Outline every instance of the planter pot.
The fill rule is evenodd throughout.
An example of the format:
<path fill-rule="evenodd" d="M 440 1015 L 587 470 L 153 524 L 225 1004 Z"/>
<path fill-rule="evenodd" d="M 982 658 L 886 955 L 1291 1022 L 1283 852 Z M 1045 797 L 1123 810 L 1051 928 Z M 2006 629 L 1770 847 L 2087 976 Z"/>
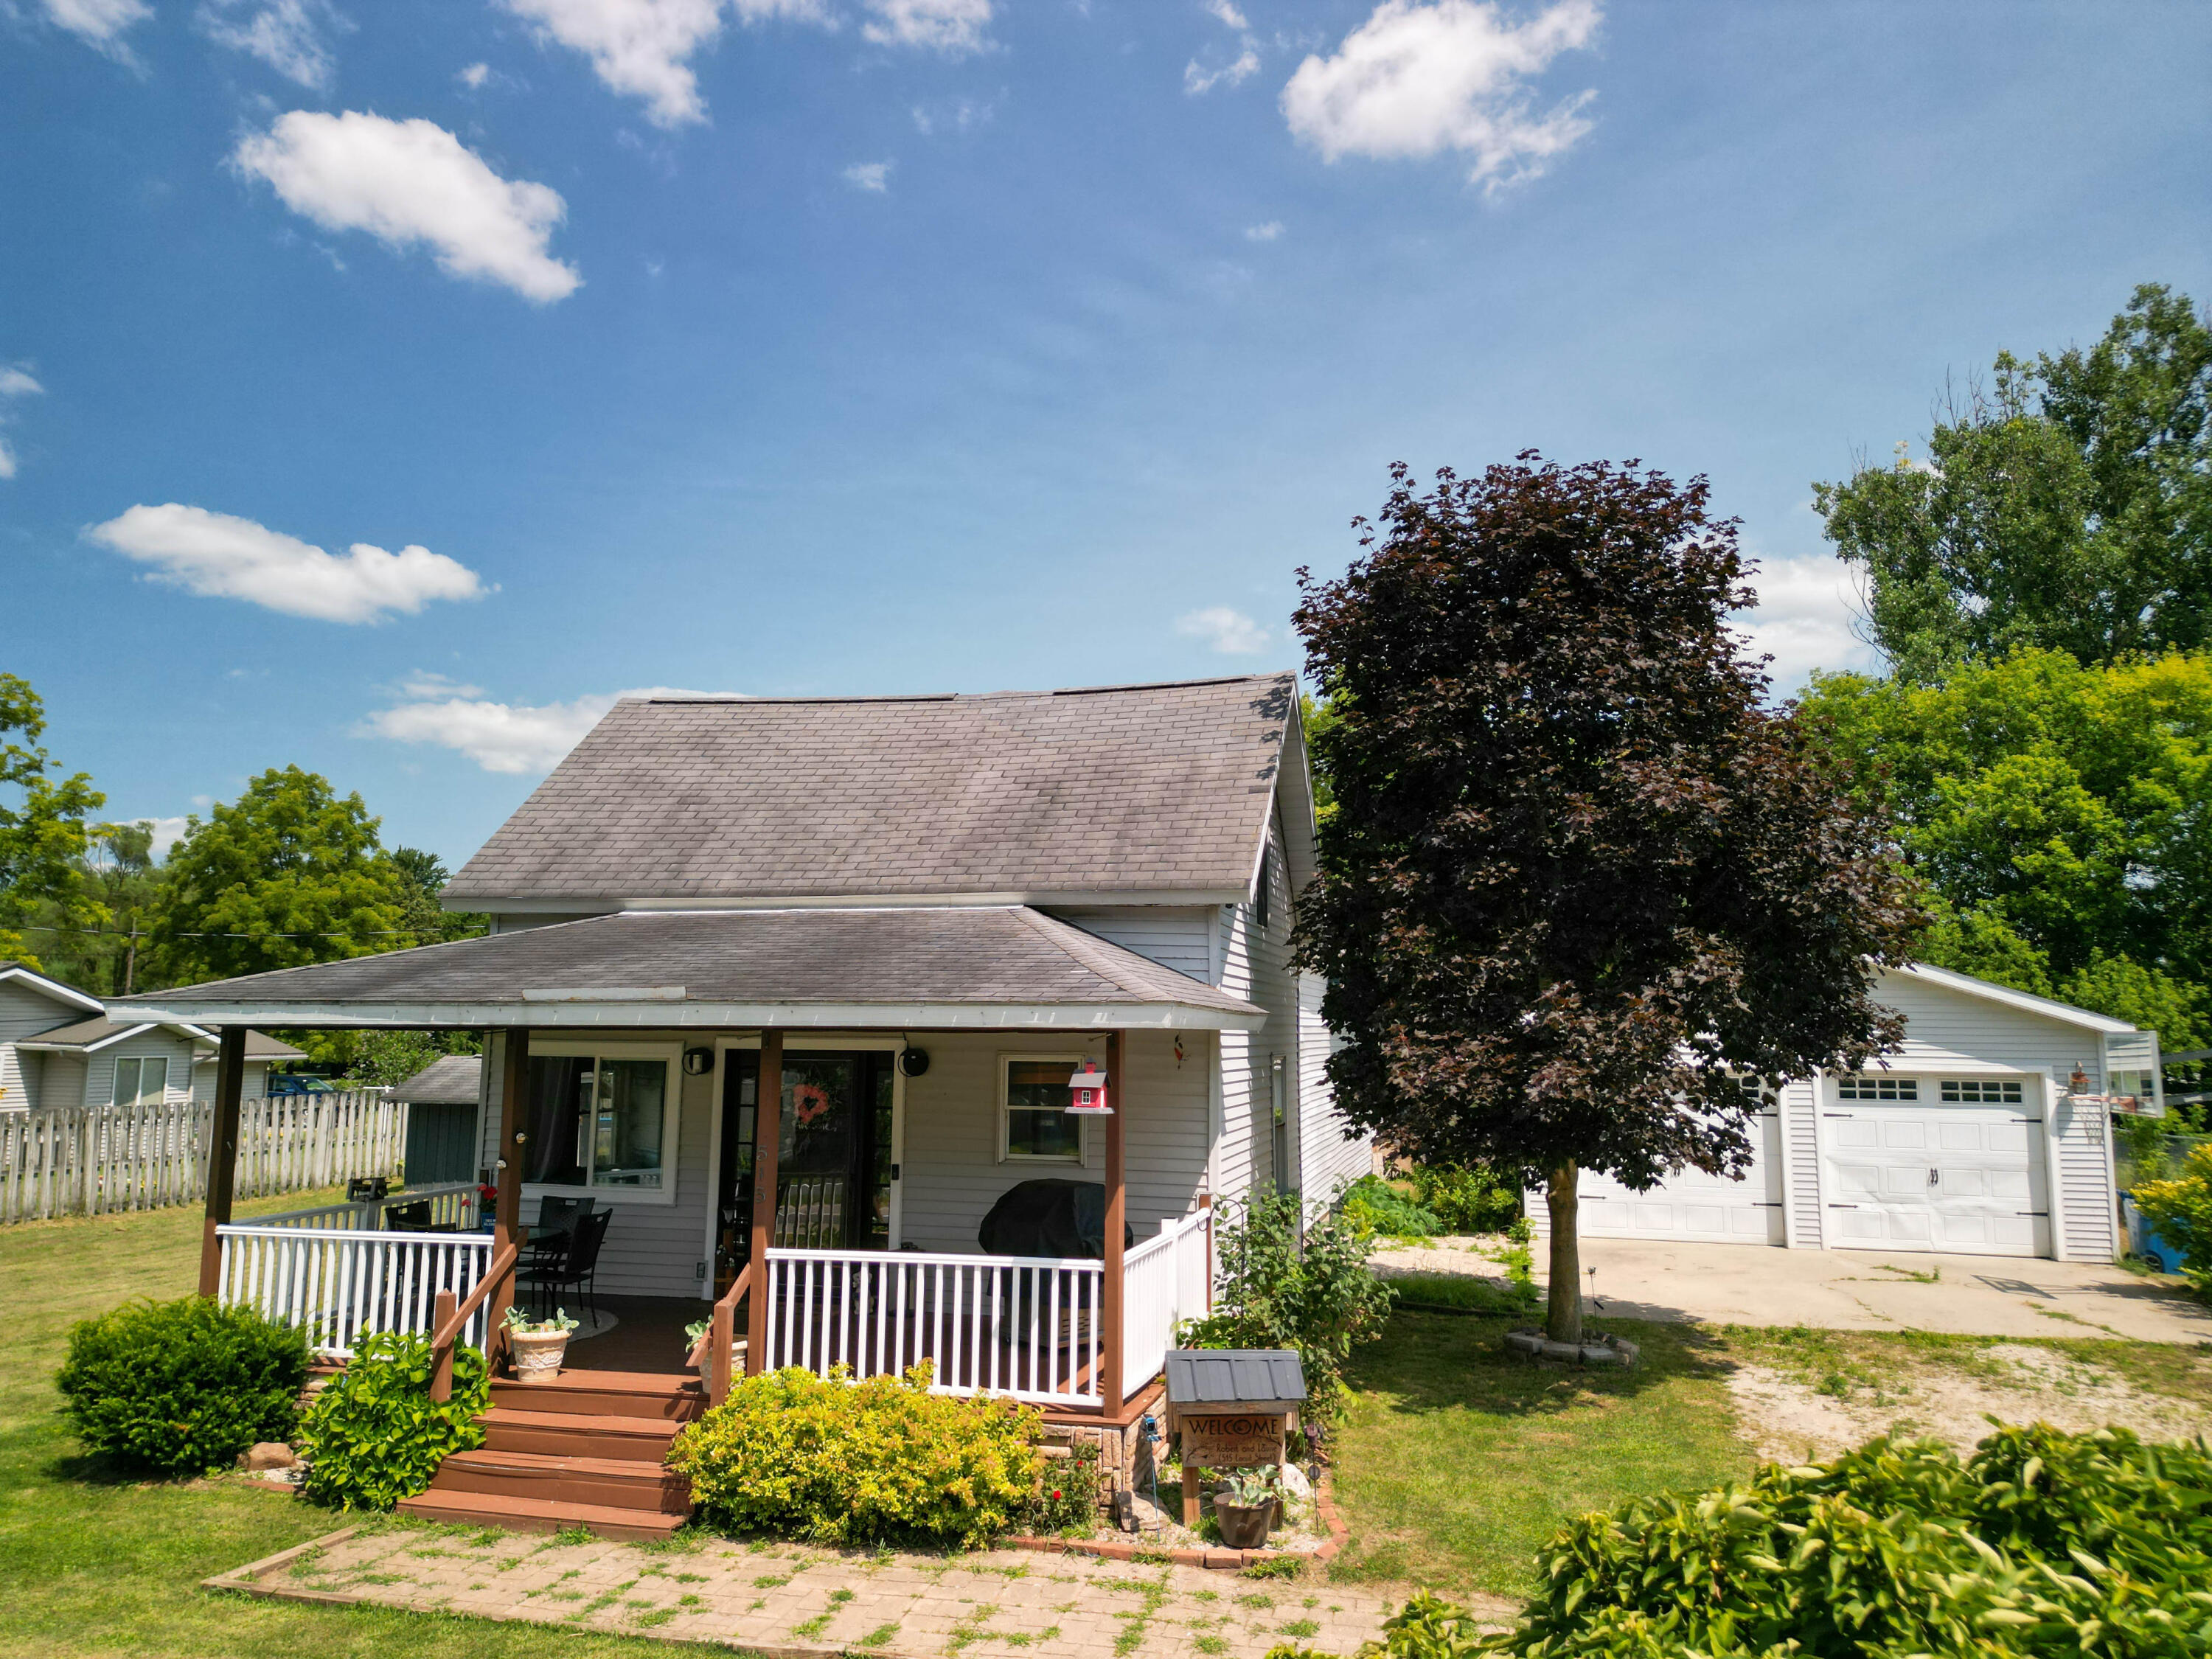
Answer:
<path fill-rule="evenodd" d="M 543 1382 L 555 1381 L 561 1370 L 570 1334 L 566 1331 L 535 1333 L 509 1332 L 508 1338 L 516 1381 L 526 1382 Z"/>
<path fill-rule="evenodd" d="M 1217 1495 L 1212 1510 L 1225 1547 L 1250 1550 L 1263 1547 L 1277 1518 L 1277 1503 L 1273 1498 L 1256 1505 L 1236 1504 Z"/>

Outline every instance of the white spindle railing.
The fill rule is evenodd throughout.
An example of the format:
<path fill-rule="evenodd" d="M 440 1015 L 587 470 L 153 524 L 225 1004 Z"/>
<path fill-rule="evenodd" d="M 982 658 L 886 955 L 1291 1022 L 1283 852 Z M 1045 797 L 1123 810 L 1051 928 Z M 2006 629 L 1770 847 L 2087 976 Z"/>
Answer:
<path fill-rule="evenodd" d="M 1204 1317 L 1211 1310 L 1211 1208 L 1202 1208 L 1189 1215 L 1161 1222 L 1158 1233 L 1127 1251 L 1124 1257 L 1123 1373 L 1125 1389 L 1131 1395 L 1161 1370 L 1178 1322 Z"/>
<path fill-rule="evenodd" d="M 251 1224 L 258 1228 L 281 1227 L 374 1231 L 396 1227 L 388 1212 L 424 1203 L 429 1205 L 425 1224 L 440 1231 L 466 1230 L 477 1225 L 477 1189 L 474 1183 L 456 1183 L 392 1192 L 381 1199 L 349 1200 L 310 1208 L 272 1213 L 254 1218 Z"/>
<path fill-rule="evenodd" d="M 824 1376 L 841 1364 L 856 1379 L 902 1372 L 925 1358 L 933 1362 L 933 1390 L 957 1395 L 988 1393 L 1040 1402 L 1098 1406 L 1103 1345 L 1103 1270 L 1096 1260 L 771 1249 L 767 1252 L 768 1338 L 764 1364 L 771 1370 L 797 1365 Z"/>
<path fill-rule="evenodd" d="M 349 1358 L 359 1336 L 374 1330 L 433 1333 L 437 1292 L 449 1289 L 463 1299 L 489 1265 L 494 1240 L 483 1234 L 398 1232 L 259 1223 L 218 1226 L 221 1267 L 217 1296 L 226 1304 L 252 1306 L 267 1316 L 307 1330 L 312 1348 L 324 1358 Z M 460 1339 L 470 1346 L 483 1346 L 484 1315 L 479 1309 Z"/>

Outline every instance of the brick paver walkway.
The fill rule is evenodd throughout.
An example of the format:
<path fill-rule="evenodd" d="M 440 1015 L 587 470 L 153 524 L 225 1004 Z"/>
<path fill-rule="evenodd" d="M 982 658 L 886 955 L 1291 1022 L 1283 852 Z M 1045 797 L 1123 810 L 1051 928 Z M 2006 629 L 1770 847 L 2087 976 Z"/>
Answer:
<path fill-rule="evenodd" d="M 1347 1656 L 1379 1633 L 1394 1604 L 1388 1596 L 1318 1579 L 1256 1580 L 1198 1567 L 1015 1551 L 944 1556 L 738 1542 L 703 1537 L 657 1547 L 380 1520 L 208 1583 L 268 1595 L 351 1601 L 796 1652 L 881 1654 L 887 1659 L 1009 1659 L 1018 1649 L 1042 1659 L 1257 1659 L 1282 1642 Z"/>

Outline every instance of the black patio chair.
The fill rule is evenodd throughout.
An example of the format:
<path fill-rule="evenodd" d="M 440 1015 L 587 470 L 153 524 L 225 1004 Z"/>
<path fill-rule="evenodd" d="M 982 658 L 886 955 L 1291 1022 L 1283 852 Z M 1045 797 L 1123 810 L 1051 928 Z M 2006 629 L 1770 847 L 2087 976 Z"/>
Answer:
<path fill-rule="evenodd" d="M 573 1285 L 596 1322 L 594 1285 L 597 1259 L 614 1213 L 611 1210 L 579 1215 L 569 1234 L 566 1249 L 557 1256 L 532 1263 L 517 1274 L 520 1281 L 534 1288 L 536 1303 L 541 1315 L 554 1304 L 554 1292 Z"/>
<path fill-rule="evenodd" d="M 568 1249 L 577 1220 L 594 1211 L 596 1200 L 590 1197 L 563 1197 L 548 1196 L 542 1199 L 537 1224 L 530 1230 L 528 1245 L 533 1266 L 542 1266 L 563 1255 Z"/>
<path fill-rule="evenodd" d="M 407 1203 L 386 1206 L 383 1212 L 385 1230 L 395 1231 L 423 1232 L 433 1231 L 432 1204 L 428 1199 Z"/>

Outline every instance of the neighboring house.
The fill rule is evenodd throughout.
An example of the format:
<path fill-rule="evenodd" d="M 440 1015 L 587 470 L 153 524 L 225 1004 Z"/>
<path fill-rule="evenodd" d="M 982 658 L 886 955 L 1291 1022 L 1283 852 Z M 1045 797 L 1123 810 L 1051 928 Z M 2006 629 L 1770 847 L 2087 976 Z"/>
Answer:
<path fill-rule="evenodd" d="M 14 962 L 0 962 L 0 1111 L 212 1099 L 216 1040 L 212 1033 L 182 1021 L 108 1020 L 99 998 Z M 264 1093 L 267 1068 L 272 1060 L 303 1058 L 302 1052 L 252 1030 L 246 1041 L 246 1097 Z"/>
<path fill-rule="evenodd" d="M 444 1055 L 392 1090 L 390 1098 L 409 1107 L 404 1166 L 409 1186 L 416 1187 L 469 1182 L 478 1175 L 481 1134 L 478 1113 L 483 1083 L 480 1055 Z"/>
<path fill-rule="evenodd" d="M 1586 1236 L 2101 1261 L 2120 1255 L 2108 1093 L 2157 1100 L 2160 1066 L 2157 1035 L 2121 1021 L 1927 964 L 1881 974 L 1875 995 L 1907 1018 L 1903 1043 L 1859 1074 L 1790 1082 L 1752 1121 L 1754 1162 L 1745 1179 L 1729 1182 L 1689 1170 L 1644 1194 L 1589 1173 L 1580 1182 L 1580 1231 Z M 1527 1207 L 1540 1234 L 1549 1222 L 1539 1195 Z"/>

